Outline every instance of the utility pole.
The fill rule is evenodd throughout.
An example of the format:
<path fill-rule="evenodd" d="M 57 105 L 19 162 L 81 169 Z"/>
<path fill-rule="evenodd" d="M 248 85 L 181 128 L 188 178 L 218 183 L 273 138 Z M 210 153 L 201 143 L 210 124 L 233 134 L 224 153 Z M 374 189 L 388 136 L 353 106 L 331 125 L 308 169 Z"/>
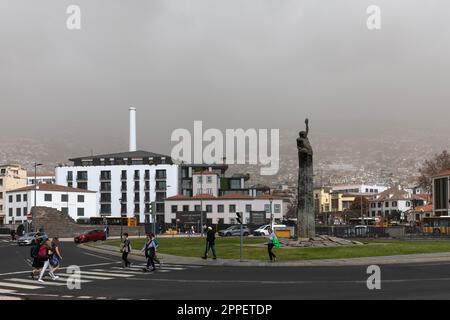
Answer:
<path fill-rule="evenodd" d="M 35 228 L 34 221 L 35 213 L 37 206 L 37 167 L 43 165 L 40 163 L 36 163 L 35 161 L 34 166 L 34 204 L 32 212 L 32 229 Z M 36 231 L 37 233 L 37 230 L 33 230 Z"/>

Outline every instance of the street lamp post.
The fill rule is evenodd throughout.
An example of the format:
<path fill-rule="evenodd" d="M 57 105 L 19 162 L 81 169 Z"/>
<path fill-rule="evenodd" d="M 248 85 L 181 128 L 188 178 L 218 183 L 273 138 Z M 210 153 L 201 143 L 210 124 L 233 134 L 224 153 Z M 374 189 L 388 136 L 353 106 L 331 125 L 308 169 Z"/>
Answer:
<path fill-rule="evenodd" d="M 274 223 L 274 218 L 273 214 L 272 205 L 273 200 L 271 198 L 270 201 L 270 209 L 271 223 L 271 227 L 273 231 Z"/>
<path fill-rule="evenodd" d="M 122 198 L 119 198 L 120 206 L 120 237 L 122 243 L 123 240 L 123 224 L 122 207 Z"/>
<path fill-rule="evenodd" d="M 36 163 L 35 161 L 34 166 L 34 204 L 32 212 L 32 230 L 35 226 L 34 225 L 34 218 L 37 205 L 37 167 L 43 165 L 40 163 Z"/>

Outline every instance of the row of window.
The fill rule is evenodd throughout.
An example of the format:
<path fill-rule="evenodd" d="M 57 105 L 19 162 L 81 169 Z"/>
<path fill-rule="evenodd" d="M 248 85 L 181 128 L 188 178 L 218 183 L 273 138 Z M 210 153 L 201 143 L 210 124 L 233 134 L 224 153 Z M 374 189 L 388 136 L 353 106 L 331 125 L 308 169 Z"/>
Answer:
<path fill-rule="evenodd" d="M 105 192 L 112 191 L 111 182 L 106 182 L 104 181 L 100 183 L 100 191 Z M 166 190 L 167 186 L 166 181 L 156 181 L 156 184 L 155 189 L 158 190 Z M 83 182 L 78 182 L 77 187 L 81 189 L 87 189 L 87 183 Z M 122 181 L 121 186 L 121 191 L 127 191 L 128 189 L 127 183 L 126 181 Z M 139 191 L 141 188 L 140 182 L 136 181 L 134 184 L 134 191 Z M 144 190 L 150 190 L 150 181 L 146 181 L 144 186 Z M 70 181 L 68 186 L 72 187 L 73 185 Z"/>
<path fill-rule="evenodd" d="M 88 172 L 86 171 L 77 171 L 76 176 L 77 180 L 80 181 L 87 181 L 88 179 Z M 166 179 L 166 170 L 156 170 L 155 179 L 160 180 Z M 100 180 L 111 180 L 111 171 L 101 171 L 100 174 Z M 140 179 L 141 171 L 139 170 L 135 170 L 134 173 L 134 179 L 136 180 Z M 67 181 L 73 181 L 73 172 L 68 170 L 67 175 Z M 126 181 L 127 177 L 127 172 L 126 170 L 122 170 L 121 175 L 121 179 Z M 147 180 L 151 179 L 150 178 L 150 170 L 145 170 L 145 174 L 144 178 Z"/>
<path fill-rule="evenodd" d="M 382 206 L 382 202 L 377 202 L 379 203 L 372 202 L 371 204 L 371 208 L 377 208 L 375 207 L 381 208 Z M 398 206 L 398 202 L 396 201 L 392 201 L 391 206 L 392 207 L 396 207 Z M 410 207 L 411 205 L 410 201 L 406 201 L 406 207 Z M 384 206 L 387 207 L 389 207 L 389 203 L 390 202 L 386 201 Z"/>
<path fill-rule="evenodd" d="M 16 197 L 16 202 L 27 202 L 28 200 L 27 194 L 17 194 Z M 53 200 L 53 195 L 51 194 L 44 194 L 44 201 L 47 202 L 52 202 Z M 61 202 L 68 202 L 69 200 L 69 196 L 68 194 L 64 194 L 62 195 L 61 196 Z M 78 195 L 76 200 L 80 203 L 84 203 L 85 201 L 85 196 L 83 195 Z M 14 198 L 11 194 L 8 199 L 9 203 L 13 203 L 14 202 Z"/>
<path fill-rule="evenodd" d="M 229 213 L 236 213 L 236 205 L 232 204 L 230 204 L 229 206 L 228 204 L 228 209 Z M 217 206 L 217 210 L 216 212 L 220 213 L 224 213 L 225 205 L 219 204 Z M 274 213 L 281 213 L 281 205 L 279 204 L 274 204 Z M 180 211 L 178 205 L 172 205 L 171 208 L 171 213 L 176 213 Z M 181 211 L 184 212 L 189 212 L 192 206 L 188 205 L 183 205 Z M 205 206 L 205 210 L 208 214 L 209 213 L 213 212 L 213 205 L 207 205 Z M 245 212 L 249 214 L 252 210 L 252 205 L 248 203 L 245 207 Z M 267 212 L 265 213 L 270 213 L 270 204 L 266 204 L 263 209 Z M 201 206 L 199 205 L 194 205 L 194 211 L 201 211 Z"/>
<path fill-rule="evenodd" d="M 104 203 L 100 205 L 100 213 L 104 215 L 107 215 L 112 213 L 111 206 L 111 204 L 105 203 Z M 164 213 L 164 203 L 156 203 L 156 205 L 155 209 L 156 213 Z M 133 213 L 138 214 L 141 212 L 141 207 L 139 203 L 135 203 L 133 209 Z M 128 212 L 128 207 L 126 203 L 122 203 L 121 206 L 121 214 L 127 214 Z M 146 203 L 144 207 L 144 213 L 151 213 L 151 205 L 150 203 Z"/>
<path fill-rule="evenodd" d="M 206 183 L 211 184 L 213 181 L 212 176 L 206 176 Z M 203 176 L 201 175 L 197 177 L 197 183 L 198 183 L 202 184 L 203 182 Z"/>
<path fill-rule="evenodd" d="M 26 207 L 22 208 L 16 208 L 16 217 L 25 216 L 27 215 L 28 208 Z M 83 208 L 77 208 L 77 216 L 81 217 L 84 216 L 85 212 L 85 209 Z M 64 207 L 60 209 L 63 213 L 68 214 L 68 208 L 66 207 Z M 14 208 L 9 208 L 9 217 L 13 217 L 14 210 L 12 209 Z"/>

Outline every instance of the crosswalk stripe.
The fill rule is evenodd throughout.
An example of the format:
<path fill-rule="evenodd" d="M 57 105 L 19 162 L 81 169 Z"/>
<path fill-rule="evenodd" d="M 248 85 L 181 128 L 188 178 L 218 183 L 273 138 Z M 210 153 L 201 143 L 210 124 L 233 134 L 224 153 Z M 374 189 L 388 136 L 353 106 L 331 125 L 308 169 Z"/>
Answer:
<path fill-rule="evenodd" d="M 81 274 L 96 275 L 103 276 L 120 277 L 131 277 L 134 275 L 121 274 L 115 273 L 111 273 L 106 270 L 102 270 L 101 268 L 101 271 L 106 271 L 104 272 L 97 272 L 85 271 L 81 271 Z"/>
<path fill-rule="evenodd" d="M 119 267 L 117 270 L 118 271 L 120 270 L 125 273 L 134 274 L 139 275 L 144 274 L 143 268 L 139 269 L 141 271 L 123 271 L 123 269 Z M 162 270 L 158 268 L 156 268 L 156 272 L 171 272 L 171 270 Z M 113 269 L 116 268 L 118 267 L 113 267 Z M 136 270 L 138 270 L 137 268 Z M 114 271 L 116 271 L 115 269 Z"/>
<path fill-rule="evenodd" d="M 67 283 L 67 281 L 68 279 L 61 274 L 58 274 L 59 278 L 51 281 L 56 282 L 62 282 Z M 88 283 L 93 281 L 91 280 L 85 280 L 79 279 L 81 280 L 77 280 L 81 283 Z M 73 280 L 75 280 L 74 278 Z M 73 277 L 73 274 L 72 275 Z"/>
<path fill-rule="evenodd" d="M 12 279 L 5 279 L 6 281 L 19 282 L 23 283 L 36 284 L 48 286 L 63 286 L 66 284 L 64 283 L 56 282 L 46 281 L 43 283 L 37 282 L 36 280 L 26 279 L 14 278 L 10 278 Z"/>
<path fill-rule="evenodd" d="M 0 294 L 8 294 L 17 292 L 16 290 L 2 289 L 0 287 Z"/>
<path fill-rule="evenodd" d="M 138 275 L 143 273 L 143 268 L 139 269 L 135 269 L 135 271 L 131 270 L 124 270 L 119 267 L 113 267 L 112 270 L 113 268 L 115 272 L 119 271 L 124 274 L 127 274 Z M 102 271 L 104 270 L 100 270 L 96 269 L 95 271 Z"/>
<path fill-rule="evenodd" d="M 84 279 L 102 280 L 111 280 L 115 278 L 109 277 L 94 276 L 84 275 L 80 275 L 81 278 Z M 65 277 L 67 278 L 74 275 L 72 274 L 57 274 L 61 277 Z"/>
<path fill-rule="evenodd" d="M 162 267 L 158 267 L 158 269 L 171 270 L 186 270 L 186 268 L 175 267 L 161 266 Z M 139 267 L 137 266 L 133 267 L 133 266 L 129 268 L 131 268 L 141 269 L 147 266 L 145 265 L 143 265 Z"/>
<path fill-rule="evenodd" d="M 35 290 L 36 289 L 41 289 L 44 287 L 40 286 L 37 286 L 21 284 L 13 283 L 0 282 L 0 286 L 16 288 L 23 289 Z"/>

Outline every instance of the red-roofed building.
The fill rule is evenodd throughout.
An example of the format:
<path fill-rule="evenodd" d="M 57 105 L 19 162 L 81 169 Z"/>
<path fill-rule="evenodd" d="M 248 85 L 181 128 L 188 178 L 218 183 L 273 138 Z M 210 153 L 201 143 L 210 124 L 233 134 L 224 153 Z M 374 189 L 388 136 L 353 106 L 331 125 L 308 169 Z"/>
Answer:
<path fill-rule="evenodd" d="M 97 192 L 53 184 L 40 184 L 36 186 L 36 206 L 53 208 L 69 215 L 72 219 L 77 220 L 82 219 L 82 220 L 97 216 L 96 214 Z M 35 205 L 34 196 L 35 186 L 27 186 L 6 192 L 6 201 L 7 223 L 23 223 L 27 221 L 27 216 Z"/>
<path fill-rule="evenodd" d="M 237 212 L 243 212 L 244 223 L 251 223 L 251 214 L 265 214 L 267 224 L 273 215 L 274 220 L 279 221 L 283 219 L 285 212 L 283 205 L 283 199 L 266 194 L 258 195 L 254 197 L 250 195 L 235 193 L 233 194 L 227 194 L 220 196 L 216 196 L 209 194 L 201 194 L 191 197 L 183 195 L 177 195 L 166 199 L 165 204 L 165 223 L 170 224 L 177 225 L 183 230 L 189 230 L 193 225 L 197 233 L 200 227 L 200 211 L 207 215 L 204 224 L 208 225 L 217 224 L 236 224 Z"/>

